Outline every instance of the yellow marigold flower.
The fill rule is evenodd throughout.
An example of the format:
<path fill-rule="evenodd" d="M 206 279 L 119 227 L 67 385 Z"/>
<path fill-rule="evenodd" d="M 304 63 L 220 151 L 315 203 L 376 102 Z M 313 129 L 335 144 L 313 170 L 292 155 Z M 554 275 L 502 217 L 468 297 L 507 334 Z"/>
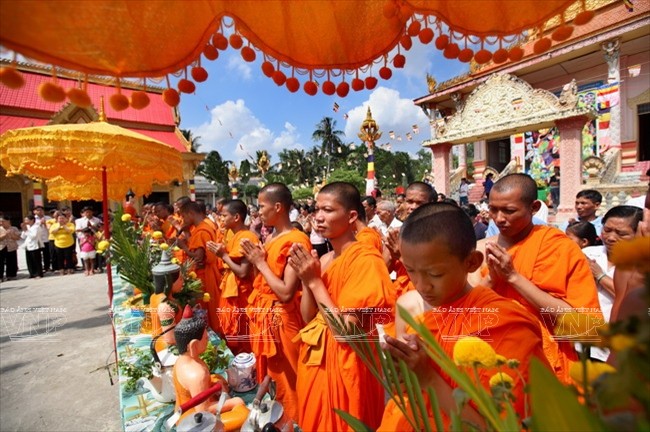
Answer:
<path fill-rule="evenodd" d="M 478 365 L 486 367 L 494 367 L 497 362 L 497 355 L 493 348 L 488 343 L 477 337 L 469 336 L 470 337 L 465 337 L 457 341 L 453 349 L 453 358 L 456 364 L 460 366 L 470 366 Z"/>
<path fill-rule="evenodd" d="M 171 261 L 174 264 L 178 264 L 181 262 L 176 258 L 172 258 Z"/>
<path fill-rule="evenodd" d="M 588 336 L 598 336 L 598 329 L 606 324 L 602 316 L 596 316 L 585 313 L 574 312 L 570 312 L 559 315 L 555 325 L 554 336 L 564 337 L 568 339 Z"/>
<path fill-rule="evenodd" d="M 163 237 L 163 233 L 160 231 L 154 231 L 152 234 L 152 239 L 157 240 L 162 239 Z"/>
<path fill-rule="evenodd" d="M 103 240 L 99 242 L 97 246 L 98 250 L 103 251 L 109 248 L 110 244 L 110 242 L 106 240 Z"/>
<path fill-rule="evenodd" d="M 499 354 L 497 354 L 496 357 L 496 365 L 499 366 L 505 365 L 507 362 L 507 358 Z"/>
<path fill-rule="evenodd" d="M 206 293 L 203 294 L 203 302 L 209 302 L 211 298 L 210 294 L 206 292 Z"/>
<path fill-rule="evenodd" d="M 503 372 L 499 372 L 490 377 L 489 382 L 490 387 L 496 387 L 500 385 L 507 387 L 505 388 L 510 388 L 514 386 L 514 381 L 511 376 Z"/>
<path fill-rule="evenodd" d="M 509 368 L 514 369 L 518 368 L 520 364 L 520 361 L 516 359 L 508 359 L 506 363 Z"/>
<path fill-rule="evenodd" d="M 615 373 L 616 369 L 606 363 L 598 362 L 593 362 L 589 360 L 586 360 L 587 380 L 589 385 L 602 375 L 608 373 Z M 583 366 L 582 362 L 578 361 L 571 364 L 569 371 L 569 374 L 572 380 L 577 384 L 581 386 L 583 385 Z"/>
<path fill-rule="evenodd" d="M 650 272 L 650 237 L 638 237 L 627 241 L 620 241 L 615 244 L 611 252 L 611 261 L 615 264 L 617 269 L 635 269 L 641 272 Z"/>
<path fill-rule="evenodd" d="M 171 249 L 175 252 L 177 252 L 181 250 L 180 247 L 176 246 L 175 246 Z"/>
<path fill-rule="evenodd" d="M 166 243 L 162 243 L 159 245 L 160 249 L 164 251 L 169 249 L 169 245 Z"/>
<path fill-rule="evenodd" d="M 610 346 L 614 351 L 618 352 L 626 350 L 635 346 L 636 342 L 634 337 L 627 335 L 617 334 L 610 337 Z"/>
<path fill-rule="evenodd" d="M 121 220 L 124 222 L 128 222 L 131 221 L 132 218 L 130 214 L 126 213 L 121 216 Z"/>
<path fill-rule="evenodd" d="M 196 279 L 197 277 L 197 276 L 196 272 L 192 271 L 188 273 L 188 276 L 192 279 Z"/>

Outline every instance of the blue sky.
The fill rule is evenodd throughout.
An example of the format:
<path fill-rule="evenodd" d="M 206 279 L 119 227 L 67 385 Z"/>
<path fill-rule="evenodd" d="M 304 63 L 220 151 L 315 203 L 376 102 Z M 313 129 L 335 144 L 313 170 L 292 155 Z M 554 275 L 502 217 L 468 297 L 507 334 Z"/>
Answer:
<path fill-rule="evenodd" d="M 422 141 L 430 138 L 428 120 L 422 111 L 413 104 L 412 100 L 427 94 L 426 73 L 432 74 L 439 83 L 467 71 L 469 66 L 456 60 L 446 60 L 433 44 L 421 45 L 415 37 L 413 47 L 405 54 L 407 59 L 405 69 L 394 69 L 391 80 L 380 79 L 377 86 L 373 91 L 350 92 L 347 97 L 328 96 L 320 92 L 315 96 L 309 96 L 301 89 L 295 93 L 290 93 L 285 86 L 279 87 L 261 72 L 261 52 L 254 63 L 246 63 L 241 57 L 239 51 L 231 48 L 220 53 L 219 58 L 212 62 L 203 59 L 202 64 L 210 74 L 206 82 L 197 84 L 196 94 L 183 94 L 180 107 L 182 129 L 189 129 L 200 138 L 200 152 L 219 151 L 224 159 L 238 162 L 259 150 L 266 149 L 272 156 L 272 163 L 278 162 L 277 153 L 283 149 L 309 149 L 316 143 L 310 138 L 317 124 L 324 116 L 335 118 L 337 128 L 346 132 L 345 142 L 358 142 L 357 133 L 366 113 L 368 103 L 383 135 L 378 144 L 390 144 L 393 151 L 417 152 Z M 413 134 L 412 127 L 416 123 L 420 134 Z M 412 133 L 413 141 L 407 141 L 406 132 Z M 340 107 L 338 112 L 332 111 L 335 101 Z M 393 129 L 396 139 L 390 139 L 389 133 Z M 306 77 L 299 76 L 302 85 Z"/>

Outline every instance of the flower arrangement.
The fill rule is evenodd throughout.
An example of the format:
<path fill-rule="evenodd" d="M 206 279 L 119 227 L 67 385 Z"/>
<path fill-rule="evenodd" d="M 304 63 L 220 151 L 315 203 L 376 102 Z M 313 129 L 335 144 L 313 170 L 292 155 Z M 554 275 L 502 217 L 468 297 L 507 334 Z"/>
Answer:
<path fill-rule="evenodd" d="M 173 293 L 173 297 L 180 306 L 182 311 L 186 305 L 194 306 L 199 301 L 203 298 L 204 294 L 202 287 L 202 281 L 197 276 L 195 272 L 191 270 L 194 264 L 193 260 L 189 259 L 179 265 L 181 269 L 180 273 L 180 277 L 182 281 L 182 287 L 180 291 Z"/>

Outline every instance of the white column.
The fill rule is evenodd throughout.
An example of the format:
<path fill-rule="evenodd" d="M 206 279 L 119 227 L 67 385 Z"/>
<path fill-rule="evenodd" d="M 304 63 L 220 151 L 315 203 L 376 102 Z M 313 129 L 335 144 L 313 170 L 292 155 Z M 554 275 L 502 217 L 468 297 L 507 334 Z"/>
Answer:
<path fill-rule="evenodd" d="M 620 39 L 612 39 L 601 44 L 608 67 L 608 83 L 619 83 L 619 89 L 615 97 L 619 102 L 610 107 L 610 121 L 608 133 L 610 141 L 610 147 L 617 148 L 621 148 L 621 108 L 620 75 L 620 64 L 619 60 L 620 50 Z"/>

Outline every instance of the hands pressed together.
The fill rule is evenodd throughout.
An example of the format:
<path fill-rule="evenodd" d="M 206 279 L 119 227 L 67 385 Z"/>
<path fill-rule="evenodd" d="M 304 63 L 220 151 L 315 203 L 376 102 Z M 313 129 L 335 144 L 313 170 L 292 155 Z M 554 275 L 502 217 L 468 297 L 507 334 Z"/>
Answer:
<path fill-rule="evenodd" d="M 314 250 L 309 251 L 301 244 L 296 243 L 292 245 L 288 261 L 304 285 L 309 287 L 311 281 L 320 278 L 321 274 L 321 267 L 317 252 Z"/>
<path fill-rule="evenodd" d="M 250 263 L 259 269 L 259 267 L 261 264 L 266 262 L 266 252 L 261 244 L 256 245 L 252 243 L 249 239 L 243 239 L 240 243 L 245 257 Z"/>

